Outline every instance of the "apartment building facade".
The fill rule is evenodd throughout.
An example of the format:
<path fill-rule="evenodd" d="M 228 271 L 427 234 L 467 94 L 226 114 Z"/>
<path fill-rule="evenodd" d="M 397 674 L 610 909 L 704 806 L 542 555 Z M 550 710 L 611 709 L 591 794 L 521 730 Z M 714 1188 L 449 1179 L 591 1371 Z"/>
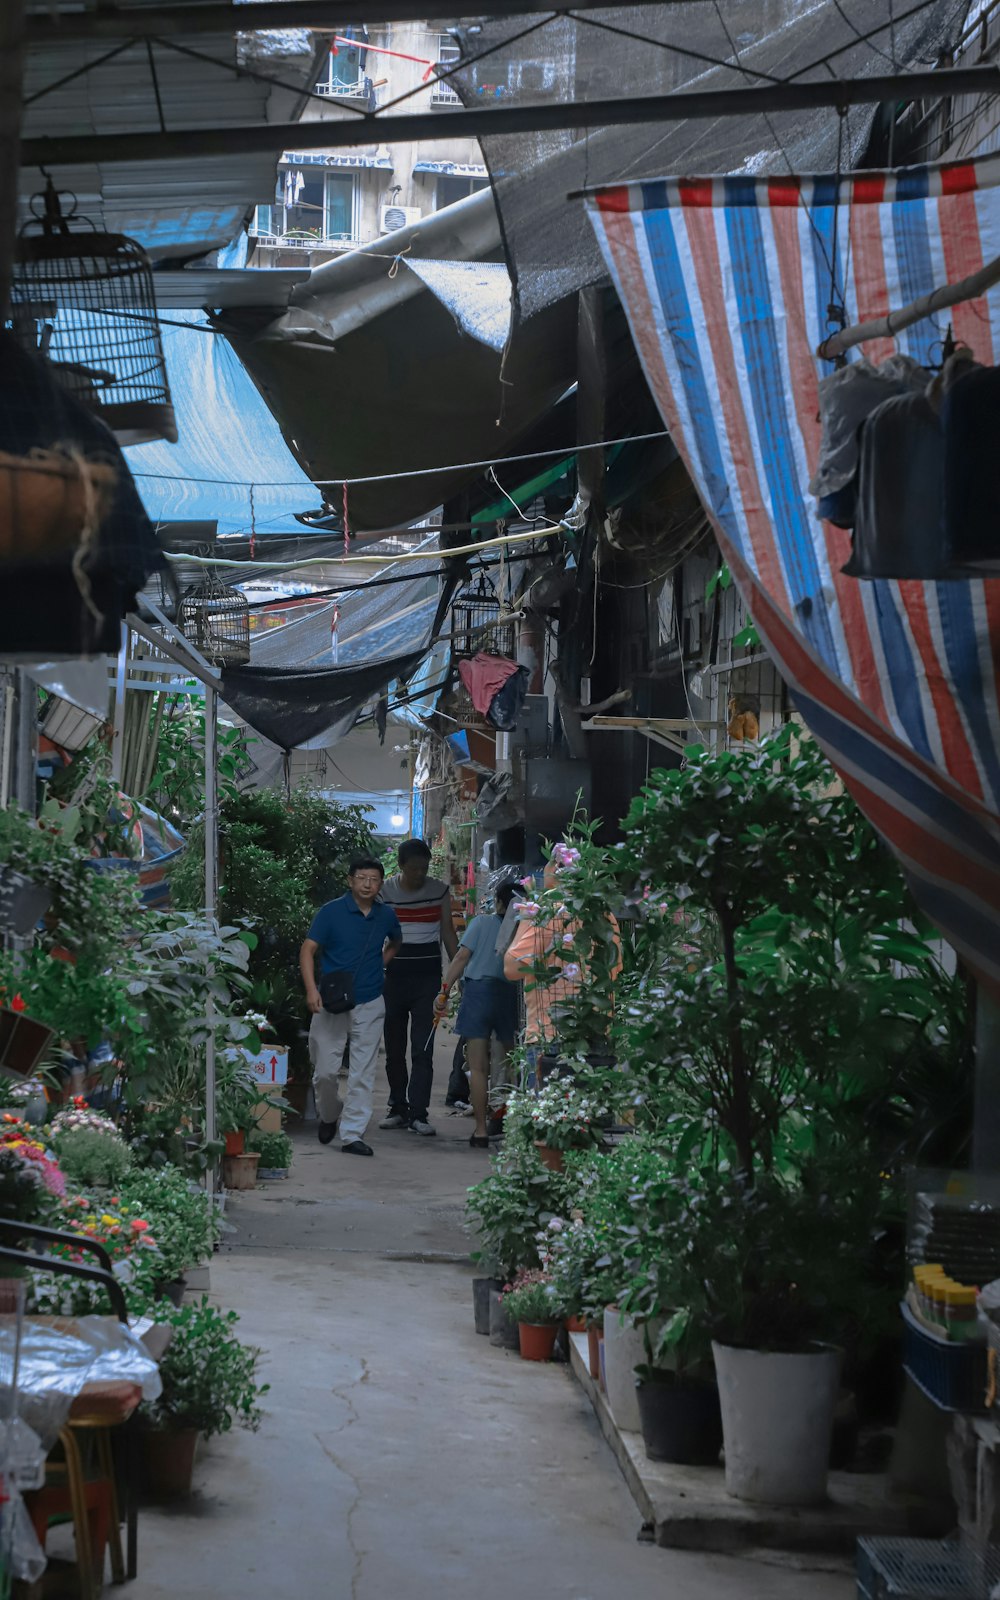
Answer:
<path fill-rule="evenodd" d="M 489 184 L 478 141 L 466 138 L 446 139 L 389 146 L 369 144 L 350 149 L 286 151 L 277 169 L 273 201 L 258 205 L 250 228 L 249 267 L 317 266 L 341 253 L 391 233 Z M 425 21 L 350 27 L 332 39 L 324 69 L 315 87 L 320 98 L 311 102 L 302 121 L 341 120 L 357 114 L 356 109 L 384 109 L 404 96 L 406 111 L 432 110 L 445 120 L 461 101 L 440 74 L 458 61 L 459 49 L 453 38 Z"/>

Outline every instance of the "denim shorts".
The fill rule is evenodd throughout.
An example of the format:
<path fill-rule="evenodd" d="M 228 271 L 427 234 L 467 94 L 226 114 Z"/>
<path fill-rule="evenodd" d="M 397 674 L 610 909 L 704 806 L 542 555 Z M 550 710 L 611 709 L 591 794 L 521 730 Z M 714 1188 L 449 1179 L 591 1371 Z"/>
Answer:
<path fill-rule="evenodd" d="M 457 1033 L 464 1039 L 489 1039 L 494 1035 L 504 1043 L 514 1040 L 518 1022 L 517 986 L 504 979 L 488 978 L 478 980 L 466 978 L 455 1026 Z"/>

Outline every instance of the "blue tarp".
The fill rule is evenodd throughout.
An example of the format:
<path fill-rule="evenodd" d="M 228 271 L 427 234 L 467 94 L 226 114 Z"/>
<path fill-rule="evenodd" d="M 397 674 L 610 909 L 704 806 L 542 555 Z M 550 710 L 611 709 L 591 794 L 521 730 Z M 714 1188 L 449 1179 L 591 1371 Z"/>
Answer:
<path fill-rule="evenodd" d="M 158 442 L 131 447 L 124 451 L 148 514 L 155 521 L 217 521 L 219 535 L 255 530 L 258 536 L 304 532 L 294 513 L 317 508 L 321 497 L 284 444 L 278 425 L 234 351 L 225 339 L 207 330 L 202 312 L 177 310 L 170 320 L 184 326 L 164 325 L 162 331 L 167 370 L 179 432 L 177 445 Z"/>

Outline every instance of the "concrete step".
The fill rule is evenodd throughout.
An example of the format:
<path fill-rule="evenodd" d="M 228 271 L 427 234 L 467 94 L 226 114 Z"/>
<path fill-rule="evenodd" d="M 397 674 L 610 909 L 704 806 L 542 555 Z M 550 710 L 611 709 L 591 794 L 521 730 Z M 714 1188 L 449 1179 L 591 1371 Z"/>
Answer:
<path fill-rule="evenodd" d="M 600 1385 L 590 1378 L 586 1335 L 570 1335 L 571 1369 L 589 1398 L 603 1432 L 614 1453 L 644 1521 L 657 1544 L 670 1548 L 731 1553 L 770 1549 L 827 1557 L 852 1557 L 858 1536 L 928 1534 L 925 1503 L 889 1494 L 884 1476 L 875 1474 L 830 1473 L 828 1502 L 809 1508 L 757 1505 L 735 1499 L 726 1493 L 723 1468 L 688 1467 L 648 1460 L 641 1435 L 618 1428 Z"/>

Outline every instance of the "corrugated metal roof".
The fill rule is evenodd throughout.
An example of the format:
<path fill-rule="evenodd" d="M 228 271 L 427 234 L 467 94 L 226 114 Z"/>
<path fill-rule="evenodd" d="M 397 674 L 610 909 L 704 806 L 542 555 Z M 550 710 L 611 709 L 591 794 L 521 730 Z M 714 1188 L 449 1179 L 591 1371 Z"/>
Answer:
<path fill-rule="evenodd" d="M 102 167 L 54 167 L 51 175 L 57 187 L 77 194 L 79 211 L 98 227 L 139 238 L 154 259 L 192 257 L 227 244 L 240 229 L 251 206 L 273 196 L 276 163 L 282 152 L 279 139 L 273 153 L 235 155 L 198 160 L 108 164 Z M 214 126 L 293 120 L 301 108 L 300 88 L 312 87 L 318 54 L 306 35 L 284 32 L 280 34 L 210 35 L 191 39 L 191 46 L 212 61 L 203 61 L 156 43 L 152 50 L 164 122 L 171 129 L 197 128 L 209 118 Z M 29 49 L 25 67 L 23 136 L 152 131 L 160 126 L 152 73 L 145 43 L 132 44 L 105 64 L 96 64 L 106 51 L 105 44 L 76 42 Z M 252 57 L 261 72 L 274 74 L 293 87 L 284 90 L 234 73 L 238 62 L 249 64 Z M 26 199 L 43 185 L 38 171 L 24 169 L 21 194 Z M 93 68 L 43 93 L 89 62 Z"/>

